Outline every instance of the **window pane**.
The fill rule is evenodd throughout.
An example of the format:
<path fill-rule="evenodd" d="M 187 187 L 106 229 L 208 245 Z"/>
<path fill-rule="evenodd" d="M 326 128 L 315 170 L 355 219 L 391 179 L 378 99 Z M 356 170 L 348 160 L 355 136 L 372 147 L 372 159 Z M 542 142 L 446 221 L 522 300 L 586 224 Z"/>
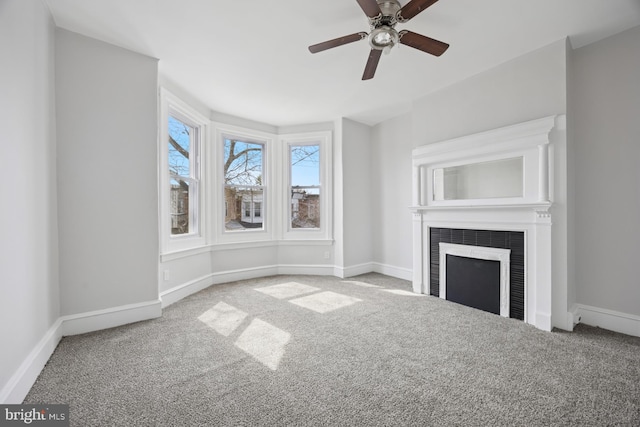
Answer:
<path fill-rule="evenodd" d="M 190 186 L 187 181 L 174 179 L 170 179 L 170 206 L 171 228 L 171 234 L 176 235 L 189 233 L 190 216 L 189 213 L 189 194 Z"/>
<path fill-rule="evenodd" d="M 320 228 L 320 145 L 290 146 L 291 174 L 291 186 L 290 190 L 291 204 L 291 228 Z"/>
<path fill-rule="evenodd" d="M 264 190 L 262 187 L 242 186 L 227 185 L 225 188 L 225 203 L 226 207 L 225 224 L 225 229 L 229 231 L 238 230 L 255 229 L 259 229 L 263 228 L 262 208 L 264 200 Z"/>
<path fill-rule="evenodd" d="M 263 185 L 263 145 L 258 143 L 244 142 L 237 140 L 224 138 L 224 169 L 225 185 Z"/>
<path fill-rule="evenodd" d="M 187 177 L 191 176 L 190 158 L 191 142 L 194 132 L 193 128 L 172 116 L 169 116 L 168 124 L 169 130 L 168 153 L 169 167 L 170 173 Z"/>
<path fill-rule="evenodd" d="M 243 141 L 230 138 L 224 138 L 224 170 L 225 192 L 225 230 L 230 231 L 234 230 L 263 229 L 263 208 L 264 197 L 263 176 L 264 144 Z"/>

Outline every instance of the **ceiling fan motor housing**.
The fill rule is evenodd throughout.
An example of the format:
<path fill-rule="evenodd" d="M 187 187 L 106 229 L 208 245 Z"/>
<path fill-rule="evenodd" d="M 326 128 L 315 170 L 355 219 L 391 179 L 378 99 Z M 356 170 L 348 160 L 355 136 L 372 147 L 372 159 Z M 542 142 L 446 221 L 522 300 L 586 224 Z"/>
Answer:
<path fill-rule="evenodd" d="M 378 0 L 378 7 L 379 5 L 382 12 L 382 21 L 388 21 L 383 23 L 385 25 L 394 26 L 396 23 L 396 15 L 402 6 L 400 4 L 400 0 Z"/>

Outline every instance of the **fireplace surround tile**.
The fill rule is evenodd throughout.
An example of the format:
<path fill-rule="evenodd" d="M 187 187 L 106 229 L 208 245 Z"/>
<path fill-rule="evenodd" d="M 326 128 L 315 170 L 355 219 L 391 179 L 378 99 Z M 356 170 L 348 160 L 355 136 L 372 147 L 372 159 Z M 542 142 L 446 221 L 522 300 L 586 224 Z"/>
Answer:
<path fill-rule="evenodd" d="M 430 227 L 430 249 L 431 253 L 429 293 L 434 296 L 439 296 L 440 275 L 439 254 L 439 243 L 449 243 L 505 249 L 511 249 L 510 264 L 510 310 L 509 317 L 524 321 L 524 276 L 524 246 L 525 242 L 524 232 L 462 229 L 439 228 Z"/>

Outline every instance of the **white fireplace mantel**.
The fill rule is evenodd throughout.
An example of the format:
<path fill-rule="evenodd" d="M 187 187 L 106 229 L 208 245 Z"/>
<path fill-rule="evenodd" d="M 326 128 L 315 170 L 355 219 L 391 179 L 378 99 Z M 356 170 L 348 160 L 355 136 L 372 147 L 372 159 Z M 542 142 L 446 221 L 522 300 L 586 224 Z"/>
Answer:
<path fill-rule="evenodd" d="M 552 216 L 555 189 L 553 168 L 555 143 L 566 141 L 565 116 L 551 116 L 545 118 L 424 146 L 413 149 L 413 205 L 410 209 L 413 213 L 413 291 L 429 294 L 430 262 L 430 227 L 525 232 L 525 322 L 547 331 L 551 330 L 552 293 Z M 436 169 L 513 158 L 522 158 L 522 195 L 482 199 L 445 200 L 435 198 L 434 182 Z"/>

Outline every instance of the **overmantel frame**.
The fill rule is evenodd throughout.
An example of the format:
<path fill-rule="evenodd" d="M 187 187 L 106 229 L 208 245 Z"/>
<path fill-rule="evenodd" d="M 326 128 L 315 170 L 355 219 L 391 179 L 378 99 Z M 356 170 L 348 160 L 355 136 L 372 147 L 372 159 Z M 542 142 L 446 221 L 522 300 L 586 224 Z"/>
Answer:
<path fill-rule="evenodd" d="M 423 209 L 452 206 L 486 206 L 540 204 L 549 204 L 553 199 L 552 167 L 553 155 L 550 149 L 551 141 L 550 133 L 557 127 L 564 127 L 565 116 L 550 116 L 545 118 L 418 147 L 412 153 L 413 182 L 412 203 L 414 207 Z M 433 171 L 438 168 L 458 166 L 490 161 L 507 159 L 521 157 L 524 163 L 523 197 L 480 199 L 450 200 L 435 201 L 433 195 Z"/>

